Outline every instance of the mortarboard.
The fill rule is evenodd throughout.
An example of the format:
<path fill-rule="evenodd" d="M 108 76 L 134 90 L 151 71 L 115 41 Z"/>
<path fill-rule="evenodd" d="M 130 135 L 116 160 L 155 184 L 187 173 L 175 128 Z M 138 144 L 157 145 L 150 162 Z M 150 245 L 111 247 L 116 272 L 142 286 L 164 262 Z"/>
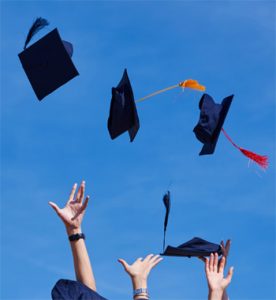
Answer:
<path fill-rule="evenodd" d="M 220 255 L 222 254 L 220 245 L 212 243 L 200 238 L 196 237 L 176 247 L 170 246 L 165 247 L 165 239 L 166 231 L 171 204 L 170 192 L 168 191 L 163 197 L 163 202 L 165 206 L 166 210 L 165 218 L 164 223 L 164 230 L 163 249 L 163 253 L 160 255 L 167 256 L 177 256 L 190 257 L 194 256 L 197 257 L 204 256 L 208 256 L 212 253 L 217 253 Z"/>
<path fill-rule="evenodd" d="M 129 133 L 131 143 L 134 139 L 140 127 L 139 120 L 135 103 L 134 98 L 133 92 L 130 81 L 128 77 L 127 70 L 125 69 L 121 80 L 116 88 L 112 87 L 112 97 L 110 107 L 110 111 L 108 121 L 108 128 L 111 138 L 114 139 L 126 131 L 130 132 Z"/>
<path fill-rule="evenodd" d="M 53 300 L 105 300 L 107 299 L 101 296 L 96 292 L 89 288 L 83 284 L 77 281 L 68 280 L 64 279 L 59 279 L 53 288 L 51 293 L 52 297 Z"/>
<path fill-rule="evenodd" d="M 178 256 L 195 257 L 206 256 L 210 256 L 211 253 L 218 253 L 218 255 L 222 255 L 221 247 L 220 245 L 212 243 L 200 238 L 196 237 L 194 237 L 194 238 L 182 244 L 177 247 L 167 246 L 166 250 L 160 255 L 169 256 Z"/>
<path fill-rule="evenodd" d="M 227 97 L 223 99 L 222 103 L 220 104 L 215 103 L 211 96 L 207 94 L 203 94 L 199 102 L 200 116 L 198 123 L 193 130 L 198 140 L 204 144 L 204 145 L 199 155 L 212 154 L 214 153 L 215 149 L 219 136 L 221 130 L 229 109 L 234 96 L 232 95 Z"/>
<path fill-rule="evenodd" d="M 57 29 L 54 29 L 29 47 L 26 48 L 32 37 L 41 29 L 49 24 L 47 20 L 41 18 L 37 18 L 30 29 L 26 39 L 23 52 L 18 55 L 24 70 L 38 99 L 41 100 L 54 91 L 79 74 L 71 59 L 73 52 L 73 45 L 70 43 L 62 40 Z"/>
<path fill-rule="evenodd" d="M 193 130 L 198 140 L 202 142 L 204 145 L 199 155 L 213 154 L 215 150 L 216 144 L 218 140 L 220 132 L 222 131 L 226 138 L 231 142 L 233 146 L 239 150 L 247 157 L 252 161 L 256 162 L 261 168 L 266 169 L 268 166 L 268 156 L 258 154 L 246 149 L 242 148 L 233 142 L 233 141 L 230 137 L 222 127 L 228 112 L 234 96 L 232 95 L 224 98 L 221 104 L 216 104 L 210 95 L 204 93 L 199 102 L 200 114 L 199 122 L 198 123 Z"/>

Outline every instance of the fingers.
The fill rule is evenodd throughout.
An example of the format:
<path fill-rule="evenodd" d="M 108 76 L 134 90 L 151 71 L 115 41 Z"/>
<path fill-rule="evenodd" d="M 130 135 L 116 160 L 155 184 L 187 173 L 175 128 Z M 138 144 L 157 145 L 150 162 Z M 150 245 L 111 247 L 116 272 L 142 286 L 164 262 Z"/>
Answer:
<path fill-rule="evenodd" d="M 221 241 L 221 248 L 223 256 L 225 256 L 227 259 L 227 257 L 229 253 L 231 244 L 231 240 L 229 238 L 226 242 L 226 243 L 225 245 L 223 241 Z"/>
<path fill-rule="evenodd" d="M 76 200 L 76 202 L 81 203 L 82 203 L 84 195 L 85 189 L 85 181 L 82 181 L 82 182 L 77 193 Z"/>
<path fill-rule="evenodd" d="M 67 203 L 68 204 L 72 201 L 73 201 L 77 186 L 76 182 L 73 186 L 68 200 Z"/>
<path fill-rule="evenodd" d="M 84 203 L 77 212 L 76 215 L 71 218 L 72 221 L 76 219 L 80 214 L 84 213 L 85 210 L 88 204 L 89 198 L 89 196 L 87 196 Z"/>
<path fill-rule="evenodd" d="M 150 261 L 151 264 L 151 268 L 155 267 L 156 265 L 160 263 L 163 259 L 164 258 L 160 257 L 160 255 L 155 255 Z"/>
<path fill-rule="evenodd" d="M 218 272 L 221 273 L 223 273 L 225 265 L 226 260 L 227 259 L 223 256 L 220 261 L 219 266 Z"/>
<path fill-rule="evenodd" d="M 220 246 L 221 244 L 222 255 L 224 255 L 225 257 L 226 252 L 224 242 L 225 241 L 221 241 L 221 242 Z"/>
<path fill-rule="evenodd" d="M 226 285 L 229 285 L 232 279 L 233 274 L 234 270 L 233 266 L 232 268 L 231 266 L 230 268 L 227 275 L 225 279 Z"/>
<path fill-rule="evenodd" d="M 207 258 L 205 258 L 205 270 L 206 274 L 209 274 L 209 259 Z"/>
<path fill-rule="evenodd" d="M 136 259 L 134 263 L 138 262 L 144 260 L 142 259 L 144 258 L 140 257 Z"/>
<path fill-rule="evenodd" d="M 226 251 L 226 256 L 228 256 L 230 249 L 231 244 L 231 240 L 229 238 L 226 243 L 225 249 Z"/>
<path fill-rule="evenodd" d="M 126 271 L 127 271 L 127 270 L 129 267 L 128 263 L 124 260 L 122 259 L 118 259 L 118 263 L 119 261 L 123 266 Z"/>
<path fill-rule="evenodd" d="M 56 204 L 52 202 L 48 202 L 48 203 L 56 212 L 60 217 L 60 209 L 57 204 Z"/>
<path fill-rule="evenodd" d="M 213 253 L 211 253 L 209 261 L 209 271 L 212 272 L 214 271 L 213 267 L 214 263 L 214 257 Z"/>
<path fill-rule="evenodd" d="M 148 255 L 147 255 L 143 261 L 146 262 L 150 261 L 154 256 L 154 254 L 150 254 Z"/>
<path fill-rule="evenodd" d="M 206 262 L 206 258 L 202 256 L 200 257 L 196 257 L 199 259 L 203 262 L 205 263 Z"/>
<path fill-rule="evenodd" d="M 89 195 L 88 195 L 85 200 L 82 207 L 83 209 L 84 210 L 85 210 L 88 204 L 90 197 Z"/>
<path fill-rule="evenodd" d="M 218 255 L 219 254 L 215 253 L 214 258 L 213 267 L 213 271 L 216 272 L 217 272 L 218 266 Z"/>

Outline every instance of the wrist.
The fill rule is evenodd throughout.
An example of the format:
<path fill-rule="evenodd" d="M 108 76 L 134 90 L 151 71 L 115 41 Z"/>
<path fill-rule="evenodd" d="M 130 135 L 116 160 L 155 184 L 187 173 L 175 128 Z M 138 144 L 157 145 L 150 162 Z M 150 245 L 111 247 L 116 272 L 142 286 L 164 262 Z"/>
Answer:
<path fill-rule="evenodd" d="M 82 233 L 81 227 L 78 227 L 66 226 L 66 231 L 68 236 L 79 233 Z"/>
<path fill-rule="evenodd" d="M 133 291 L 134 290 L 142 288 L 147 288 L 147 279 L 139 276 L 133 276 L 135 277 L 131 277 L 133 287 Z"/>
<path fill-rule="evenodd" d="M 136 300 L 140 299 L 147 300 L 145 299 L 149 300 L 150 296 L 149 298 L 148 289 L 146 288 L 139 288 L 141 289 L 137 289 L 133 291 L 133 299 Z"/>
<path fill-rule="evenodd" d="M 208 299 L 211 300 L 221 300 L 224 292 L 225 291 L 221 288 L 217 288 L 219 289 L 209 289 L 209 295 Z"/>

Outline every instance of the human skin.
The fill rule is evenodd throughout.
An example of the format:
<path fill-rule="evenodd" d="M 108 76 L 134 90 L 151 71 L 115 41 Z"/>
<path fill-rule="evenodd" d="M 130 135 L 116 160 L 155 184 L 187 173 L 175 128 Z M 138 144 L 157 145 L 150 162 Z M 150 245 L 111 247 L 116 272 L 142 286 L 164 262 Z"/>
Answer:
<path fill-rule="evenodd" d="M 159 255 L 148 254 L 144 259 L 140 257 L 141 258 L 137 258 L 133 264 L 129 265 L 125 260 L 121 259 L 118 260 L 123 266 L 125 270 L 131 278 L 132 284 L 134 290 L 142 288 L 147 288 L 147 279 L 152 269 L 153 268 L 162 261 L 163 257 L 162 259 Z M 134 296 L 134 300 L 141 299 L 149 299 L 148 295 L 145 293 L 141 293 L 141 294 Z"/>
<path fill-rule="evenodd" d="M 230 268 L 226 277 L 224 277 L 224 270 L 226 259 L 223 255 L 219 262 L 218 254 L 217 253 L 213 254 L 213 252 L 210 256 L 210 259 L 206 258 L 205 259 L 205 271 L 209 290 L 208 299 L 209 300 L 221 300 L 225 298 L 224 293 L 227 287 L 230 283 L 233 275 L 233 267 Z M 227 294 L 226 297 L 228 298 Z"/>
<path fill-rule="evenodd" d="M 66 231 L 68 236 L 78 233 L 82 233 L 81 226 L 85 211 L 89 201 L 89 196 L 86 196 L 84 201 L 85 189 L 85 181 L 82 182 L 76 194 L 77 187 L 77 183 L 74 184 L 72 189 L 68 200 L 64 208 L 60 208 L 55 202 L 49 202 L 49 204 L 55 211 L 65 226 Z M 71 249 L 74 263 L 75 274 L 77 280 L 91 289 L 96 291 L 96 284 L 91 263 L 89 257 L 84 239 L 79 239 L 79 240 L 70 242 Z"/>

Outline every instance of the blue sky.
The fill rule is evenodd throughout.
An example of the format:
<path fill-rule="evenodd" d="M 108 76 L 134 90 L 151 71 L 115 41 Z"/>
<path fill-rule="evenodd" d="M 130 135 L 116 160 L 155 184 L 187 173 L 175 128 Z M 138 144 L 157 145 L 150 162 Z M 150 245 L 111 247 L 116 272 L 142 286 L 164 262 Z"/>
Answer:
<path fill-rule="evenodd" d="M 85 178 L 91 199 L 83 225 L 97 283 L 99 293 L 109 299 L 124 300 L 131 298 L 131 283 L 117 261 L 120 257 L 130 261 L 150 253 L 160 253 L 162 249 L 164 211 L 162 197 L 171 182 L 172 206 L 167 233 L 167 244 L 178 245 L 196 236 L 215 242 L 232 238 L 232 248 L 228 264 L 235 267 L 234 277 L 228 292 L 231 299 L 275 299 L 275 54 L 275 1 L 1 1 L 1 299 L 49 299 L 52 286 L 60 278 L 75 278 L 70 250 L 63 226 L 47 203 L 52 200 L 62 206 L 73 184 Z M 154 91 L 177 83 L 188 78 L 194 78 L 207 87 L 207 91 L 218 102 L 231 93 L 235 96 L 224 127 L 237 144 L 258 153 L 269 155 L 270 167 L 265 173 L 253 165 L 221 135 L 214 155 L 198 157 L 201 145 L 195 138 L 192 130 L 198 121 L 200 92 L 173 90 L 137 105 L 141 126 L 134 142 L 130 144 L 127 133 L 112 141 L 107 130 L 107 124 L 112 86 L 116 86 L 122 76 L 123 68 L 127 68 L 136 99 Z M 37 34 L 35 41 L 57 26 L 63 39 L 72 42 L 74 46 L 73 61 L 80 75 L 50 95 L 41 102 L 37 101 L 17 56 L 22 51 L 26 35 L 33 20 L 39 16 L 49 19 L 50 25 Z M 165 258 L 149 277 L 150 298 L 158 300 L 206 299 L 207 289 L 202 262 L 195 259 Z"/>

